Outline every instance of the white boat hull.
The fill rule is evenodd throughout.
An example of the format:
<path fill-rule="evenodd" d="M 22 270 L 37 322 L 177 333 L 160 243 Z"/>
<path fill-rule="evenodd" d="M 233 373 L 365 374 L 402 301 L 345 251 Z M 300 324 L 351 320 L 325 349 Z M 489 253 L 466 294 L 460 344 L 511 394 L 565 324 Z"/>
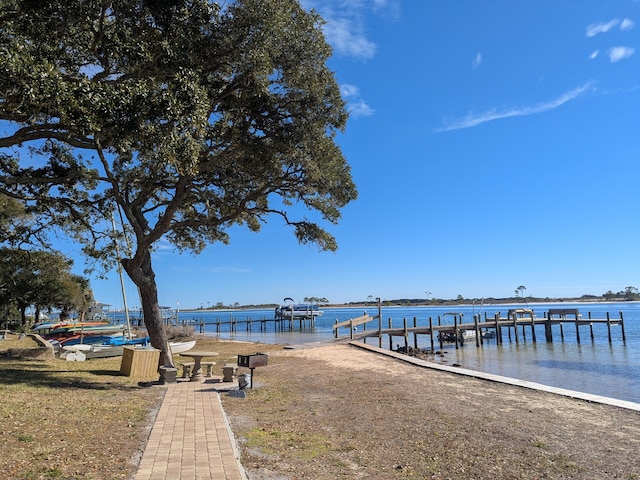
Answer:
<path fill-rule="evenodd" d="M 177 354 L 185 352 L 192 349 L 195 346 L 196 342 L 194 339 L 193 341 L 179 342 L 170 342 L 169 344 L 172 354 Z"/>
<path fill-rule="evenodd" d="M 311 319 L 317 317 L 323 316 L 324 311 L 316 309 L 308 308 L 307 309 L 298 307 L 293 309 L 288 306 L 284 306 L 276 309 L 275 314 L 276 319 Z"/>
<path fill-rule="evenodd" d="M 119 346 L 101 345 L 93 345 L 90 350 L 84 352 L 87 359 L 94 358 L 105 358 L 119 356 L 123 355 L 124 346 L 120 345 Z M 196 342 L 194 339 L 193 341 L 179 342 L 170 342 L 169 345 L 173 355 L 185 352 L 191 349 L 195 346 Z M 136 345 L 136 348 L 141 346 Z"/>

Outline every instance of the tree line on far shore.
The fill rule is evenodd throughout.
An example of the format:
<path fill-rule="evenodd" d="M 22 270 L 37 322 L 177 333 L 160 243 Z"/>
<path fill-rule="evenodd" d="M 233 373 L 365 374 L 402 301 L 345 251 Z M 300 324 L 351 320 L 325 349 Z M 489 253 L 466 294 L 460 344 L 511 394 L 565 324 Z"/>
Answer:
<path fill-rule="evenodd" d="M 433 298 L 429 299 L 419 298 L 404 298 L 389 300 L 383 300 L 381 303 L 386 306 L 395 305 L 448 305 L 471 304 L 498 304 L 543 303 L 584 302 L 611 301 L 633 301 L 640 300 L 640 294 L 637 288 L 632 286 L 628 286 L 624 290 L 616 292 L 610 290 L 601 295 L 585 294 L 579 297 L 540 297 L 530 296 L 526 297 L 518 296 L 499 298 L 492 297 L 476 298 L 465 298 L 460 294 L 454 299 L 445 299 Z M 372 304 L 372 302 L 363 301 L 349 302 L 349 305 L 353 305 Z"/>
<path fill-rule="evenodd" d="M 467 304 L 514 304 L 545 303 L 590 302 L 636 301 L 640 300 L 640 293 L 636 287 L 628 286 L 623 290 L 616 292 L 610 290 L 601 295 L 585 294 L 579 297 L 550 297 L 518 296 L 499 298 L 492 297 L 476 298 L 465 298 L 459 294 L 455 299 L 423 298 L 403 298 L 387 300 L 381 300 L 381 306 L 419 306 L 426 305 L 439 306 Z M 212 303 L 207 301 L 207 305 L 202 304 L 195 310 L 242 309 L 269 309 L 279 306 L 273 303 L 263 304 L 241 304 L 237 302 L 228 305 L 223 302 Z M 377 305 L 377 301 L 370 296 L 365 300 L 361 300 L 342 303 L 330 302 L 326 297 L 305 297 L 304 303 L 313 303 L 325 307 L 356 306 L 370 306 Z"/>

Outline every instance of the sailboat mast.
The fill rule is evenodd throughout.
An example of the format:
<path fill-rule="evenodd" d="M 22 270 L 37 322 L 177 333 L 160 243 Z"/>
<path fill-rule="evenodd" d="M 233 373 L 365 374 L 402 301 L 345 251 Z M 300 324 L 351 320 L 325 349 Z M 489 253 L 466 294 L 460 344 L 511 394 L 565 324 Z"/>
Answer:
<path fill-rule="evenodd" d="M 122 267 L 118 246 L 117 233 L 115 221 L 112 214 L 111 218 L 112 222 L 112 226 L 114 234 L 115 247 L 118 260 L 117 268 L 120 280 L 123 300 L 124 304 L 125 316 L 127 324 L 128 335 L 131 340 L 132 334 L 128 308 Z"/>

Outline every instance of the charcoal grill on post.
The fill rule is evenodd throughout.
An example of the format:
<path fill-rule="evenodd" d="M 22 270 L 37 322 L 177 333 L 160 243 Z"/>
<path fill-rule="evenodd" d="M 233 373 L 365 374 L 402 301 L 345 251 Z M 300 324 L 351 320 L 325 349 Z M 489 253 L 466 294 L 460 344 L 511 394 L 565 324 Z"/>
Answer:
<path fill-rule="evenodd" d="M 253 388 L 253 374 L 256 367 L 266 366 L 268 362 L 268 355 L 261 353 L 254 353 L 256 354 L 242 355 L 238 355 L 237 360 L 237 365 L 240 367 L 245 367 L 250 369 L 251 373 L 251 381 L 250 388 Z"/>

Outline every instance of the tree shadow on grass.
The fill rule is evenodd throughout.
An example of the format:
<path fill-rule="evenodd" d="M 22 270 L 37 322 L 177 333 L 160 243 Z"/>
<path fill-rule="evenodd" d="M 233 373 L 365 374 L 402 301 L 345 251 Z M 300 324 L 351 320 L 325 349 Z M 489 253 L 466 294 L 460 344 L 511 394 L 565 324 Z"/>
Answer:
<path fill-rule="evenodd" d="M 102 369 L 74 371 L 52 369 L 47 363 L 31 362 L 9 362 L 0 360 L 0 385 L 16 385 L 21 384 L 41 387 L 98 390 L 115 390 L 130 391 L 139 388 L 138 385 L 123 383 L 117 379 L 125 378 L 119 372 L 111 370 Z M 114 382 L 105 381 L 105 377 L 114 377 Z M 96 380 L 92 381 L 94 375 Z"/>

